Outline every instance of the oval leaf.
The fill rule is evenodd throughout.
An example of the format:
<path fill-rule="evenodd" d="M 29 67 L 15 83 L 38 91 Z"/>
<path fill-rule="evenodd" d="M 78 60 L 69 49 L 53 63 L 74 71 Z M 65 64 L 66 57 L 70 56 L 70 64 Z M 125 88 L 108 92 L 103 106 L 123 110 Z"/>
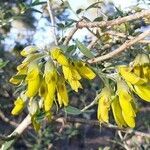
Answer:
<path fill-rule="evenodd" d="M 82 113 L 80 109 L 70 106 L 63 108 L 65 109 L 65 113 L 66 112 L 69 114 L 74 115 L 78 115 Z"/>
<path fill-rule="evenodd" d="M 85 45 L 80 42 L 81 41 L 76 40 L 76 44 L 79 49 L 85 56 L 89 58 L 93 58 L 94 56 L 90 50 L 91 49 L 88 49 Z"/>

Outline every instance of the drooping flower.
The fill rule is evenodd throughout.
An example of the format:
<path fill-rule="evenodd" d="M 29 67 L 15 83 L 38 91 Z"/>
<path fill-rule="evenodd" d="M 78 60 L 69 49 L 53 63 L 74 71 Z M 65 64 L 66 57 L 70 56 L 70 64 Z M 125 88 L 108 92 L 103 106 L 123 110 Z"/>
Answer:
<path fill-rule="evenodd" d="M 135 115 L 136 117 L 135 111 L 132 105 L 134 104 L 134 101 L 132 96 L 131 95 L 129 90 L 127 86 L 124 82 L 125 81 L 118 81 L 117 84 L 117 93 L 119 98 L 119 102 L 121 107 L 123 117 L 126 123 L 129 127 L 134 128 L 135 126 Z"/>
<path fill-rule="evenodd" d="M 14 103 L 15 105 L 12 111 L 11 112 L 12 115 L 19 115 L 21 113 L 25 106 L 25 104 L 24 100 L 20 97 L 18 97 L 16 101 Z"/>
<path fill-rule="evenodd" d="M 28 46 L 26 47 L 22 50 L 20 54 L 25 57 L 26 57 L 30 54 L 37 52 L 38 48 L 39 47 L 33 46 Z"/>
<path fill-rule="evenodd" d="M 74 62 L 75 64 L 75 66 L 77 70 L 82 77 L 90 80 L 95 78 L 96 74 L 84 63 L 81 61 L 77 61 L 79 62 Z"/>
<path fill-rule="evenodd" d="M 10 83 L 15 84 L 20 84 L 25 77 L 27 72 L 27 67 L 28 63 L 23 63 L 17 67 L 18 73 L 17 71 L 16 75 L 12 76 L 10 80 L 9 81 Z"/>
<path fill-rule="evenodd" d="M 135 93 L 142 99 L 148 102 L 150 102 L 150 83 L 146 83 L 148 84 L 139 85 L 137 86 L 135 85 L 133 86 L 134 90 Z"/>
<path fill-rule="evenodd" d="M 120 97 L 116 96 L 112 99 L 111 106 L 112 110 L 115 121 L 119 127 L 126 126 L 127 126 L 127 125 L 123 117 L 122 110 L 119 102 L 119 98 Z"/>
<path fill-rule="evenodd" d="M 150 60 L 148 55 L 144 54 L 138 54 L 135 59 L 131 64 L 130 66 L 119 66 L 118 68 L 119 72 L 124 80 L 126 81 L 131 90 L 137 94 L 140 98 L 146 101 L 150 102 L 150 93 L 149 95 L 150 89 Z"/>
<path fill-rule="evenodd" d="M 124 65 L 125 66 L 121 65 L 123 66 L 118 66 L 119 73 L 121 74 L 122 78 L 128 82 L 129 82 L 134 85 L 139 85 L 147 82 L 147 80 L 143 78 L 142 78 L 133 72 L 133 68 L 129 67 Z"/>
<path fill-rule="evenodd" d="M 67 58 L 62 52 L 60 49 L 61 48 L 55 47 L 57 48 L 53 48 L 51 51 L 50 50 L 52 58 L 57 61 L 60 65 L 67 66 L 69 65 L 68 59 Z"/>
<path fill-rule="evenodd" d="M 98 101 L 98 107 L 97 116 L 98 120 L 102 123 L 104 122 L 108 123 L 109 121 L 109 113 L 111 101 L 111 92 L 109 88 L 105 87 L 106 88 L 103 88 L 100 94 L 100 97 Z"/>
<path fill-rule="evenodd" d="M 71 88 L 77 92 L 78 92 L 78 88 L 82 88 L 82 86 L 79 80 L 81 79 L 81 76 L 80 75 L 73 65 L 68 65 L 70 66 L 62 66 L 63 73 L 66 80 L 68 80 L 69 84 L 70 84 Z"/>
<path fill-rule="evenodd" d="M 39 96 L 43 98 L 44 99 L 45 99 L 48 92 L 47 85 L 45 81 L 45 78 L 43 78 L 42 77 L 40 86 L 39 91 Z"/>
<path fill-rule="evenodd" d="M 40 85 L 40 72 L 39 67 L 37 62 L 31 62 L 28 67 L 27 78 L 26 76 L 27 86 L 26 95 L 29 97 L 34 97 L 37 93 L 39 89 Z"/>
<path fill-rule="evenodd" d="M 55 96 L 56 87 L 57 79 L 57 73 L 55 68 L 52 62 L 48 61 L 47 61 L 45 65 L 45 69 L 44 73 L 45 81 L 47 85 L 47 91 L 48 91 L 45 99 L 44 100 L 44 108 L 46 112 L 50 110 L 53 104 L 53 103 Z"/>
<path fill-rule="evenodd" d="M 58 102 L 61 108 L 62 105 L 67 106 L 69 101 L 68 100 L 68 95 L 66 87 L 64 78 L 60 77 L 59 78 L 57 84 L 57 96 Z"/>

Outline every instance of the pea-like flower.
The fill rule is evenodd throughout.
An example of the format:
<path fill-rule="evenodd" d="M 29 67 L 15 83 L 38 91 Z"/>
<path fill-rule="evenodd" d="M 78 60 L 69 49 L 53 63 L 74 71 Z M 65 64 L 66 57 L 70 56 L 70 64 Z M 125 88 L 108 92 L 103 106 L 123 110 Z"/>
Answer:
<path fill-rule="evenodd" d="M 61 108 L 63 106 L 61 105 L 67 106 L 69 101 L 68 99 L 68 95 L 65 83 L 65 79 L 63 77 L 59 77 L 57 84 L 57 96 L 58 102 Z"/>
<path fill-rule="evenodd" d="M 131 95 L 129 90 L 127 86 L 124 82 L 125 81 L 118 81 L 117 86 L 117 94 L 119 98 L 119 102 L 122 112 L 122 113 L 124 120 L 129 127 L 134 128 L 135 126 L 135 118 L 136 114 L 133 106 L 134 105 L 134 101 L 132 96 Z"/>
<path fill-rule="evenodd" d="M 45 80 L 47 87 L 47 91 L 48 91 L 45 99 L 44 100 L 44 108 L 46 112 L 50 110 L 53 104 L 53 103 L 55 96 L 56 87 L 57 79 L 57 74 L 56 70 L 54 66 L 51 62 L 47 61 L 45 65 L 45 69 L 44 74 Z"/>
<path fill-rule="evenodd" d="M 131 64 L 132 65 L 126 66 L 128 65 L 120 66 L 119 65 L 118 70 L 123 79 L 126 81 L 131 90 L 137 94 L 140 98 L 146 101 L 150 102 L 150 70 L 150 60 L 148 55 L 144 54 L 138 54 L 135 59 Z"/>
<path fill-rule="evenodd" d="M 69 64 L 67 57 L 61 52 L 60 48 L 56 47 L 57 48 L 54 48 L 50 51 L 51 53 L 52 58 L 57 61 L 60 65 L 66 66 L 70 65 Z"/>
<path fill-rule="evenodd" d="M 98 120 L 102 123 L 104 122 L 108 123 L 109 121 L 109 113 L 111 101 L 111 92 L 109 88 L 105 87 L 106 88 L 103 88 L 100 94 L 100 97 L 98 101 L 98 107 L 97 116 Z"/>
<path fill-rule="evenodd" d="M 12 115 L 19 115 L 21 113 L 25 106 L 25 104 L 24 100 L 20 97 L 18 97 L 16 101 L 14 103 L 15 105 L 12 111 L 11 112 Z"/>
<path fill-rule="evenodd" d="M 37 52 L 38 48 L 39 47 L 33 46 L 28 46 L 26 47 L 22 50 L 20 54 L 25 57 L 26 57 L 30 54 L 32 54 L 36 52 Z"/>
<path fill-rule="evenodd" d="M 82 77 L 90 80 L 95 78 L 96 74 L 83 62 L 82 61 L 73 62 L 75 63 L 75 66 L 77 70 Z"/>
<path fill-rule="evenodd" d="M 29 97 L 34 97 L 38 92 L 40 85 L 40 72 L 39 67 L 37 62 L 33 62 L 29 64 L 28 69 L 26 80 L 27 82 L 27 86 L 26 95 Z"/>

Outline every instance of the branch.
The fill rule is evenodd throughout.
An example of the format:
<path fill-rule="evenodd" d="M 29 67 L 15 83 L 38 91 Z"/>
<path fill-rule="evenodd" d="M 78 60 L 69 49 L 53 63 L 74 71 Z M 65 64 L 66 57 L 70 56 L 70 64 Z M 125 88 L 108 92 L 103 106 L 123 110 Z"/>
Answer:
<path fill-rule="evenodd" d="M 104 32 L 111 35 L 120 37 L 130 39 L 134 39 L 134 37 L 132 36 L 128 36 L 123 33 L 121 33 L 114 31 L 106 31 L 108 32 Z M 150 44 L 150 40 L 141 40 L 138 42 L 145 44 Z"/>
<path fill-rule="evenodd" d="M 18 126 L 8 137 L 8 139 L 12 137 L 17 137 L 21 135 L 26 128 L 31 124 L 31 117 L 32 116 L 28 115 L 26 117 Z M 15 139 L 13 138 L 12 140 L 8 141 L 6 141 L 3 145 L 2 143 L 1 150 L 5 150 L 10 148 L 15 141 Z"/>
<path fill-rule="evenodd" d="M 63 45 L 68 45 L 69 42 L 75 33 L 78 29 L 77 27 L 74 27 L 70 32 L 63 43 Z"/>
<path fill-rule="evenodd" d="M 81 108 L 81 112 L 84 112 L 85 111 L 96 104 L 100 96 L 99 93 L 95 98 L 90 104 L 86 106 L 82 109 Z"/>
<path fill-rule="evenodd" d="M 82 21 L 78 22 L 76 26 L 78 27 L 76 28 L 81 28 L 86 27 L 90 28 L 99 27 L 108 27 L 108 28 L 112 26 L 121 24 L 125 22 L 133 20 L 143 18 L 141 17 L 149 16 L 150 14 L 150 10 L 143 10 L 143 11 L 130 15 L 120 18 L 119 18 L 112 20 L 108 21 L 94 22 L 88 22 L 88 23 L 84 21 Z"/>
<path fill-rule="evenodd" d="M 8 123 L 13 126 L 16 127 L 18 126 L 18 124 L 10 120 L 9 121 L 9 117 L 8 119 L 0 109 L 0 117 L 4 122 Z"/>
<path fill-rule="evenodd" d="M 96 37 L 95 36 L 87 47 L 89 49 L 93 48 L 95 44 L 96 44 L 99 39 Z"/>
<path fill-rule="evenodd" d="M 56 32 L 55 23 L 55 19 L 53 14 L 52 5 L 50 1 L 51 0 L 47 0 L 47 7 L 50 17 L 53 30 L 53 33 L 55 44 L 58 45 L 57 39 L 56 34 L 57 36 Z"/>
<path fill-rule="evenodd" d="M 95 126 L 100 126 L 101 125 L 107 128 L 114 129 L 115 130 L 119 130 L 125 133 L 135 134 L 136 135 L 145 137 L 150 138 L 150 134 L 148 133 L 146 133 L 142 132 L 127 128 L 126 129 L 122 128 L 119 128 L 118 126 L 110 124 L 104 124 L 106 123 L 100 124 L 100 122 L 96 120 L 89 120 L 80 118 L 68 117 L 67 116 L 66 121 L 71 122 L 79 123 L 92 125 Z"/>
<path fill-rule="evenodd" d="M 142 33 L 138 36 L 133 39 L 127 41 L 118 48 L 115 50 L 105 55 L 95 58 L 88 60 L 89 63 L 95 63 L 103 61 L 111 58 L 119 54 L 124 51 L 131 46 L 139 41 L 143 39 L 147 36 L 150 35 L 150 30 L 149 30 L 147 31 L 146 31 Z"/>

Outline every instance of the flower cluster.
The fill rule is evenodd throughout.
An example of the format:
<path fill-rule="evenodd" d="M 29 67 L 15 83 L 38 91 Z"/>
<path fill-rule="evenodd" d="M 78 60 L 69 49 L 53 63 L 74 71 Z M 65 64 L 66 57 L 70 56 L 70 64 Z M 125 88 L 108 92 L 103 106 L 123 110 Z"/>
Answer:
<path fill-rule="evenodd" d="M 132 128 L 136 125 L 135 124 L 136 108 L 135 105 L 134 100 L 131 94 L 130 93 L 128 88 L 125 83 L 121 80 L 117 82 L 117 91 L 114 93 L 112 92 L 110 88 L 107 87 L 103 88 L 100 94 L 100 98 L 99 99 L 97 116 L 99 121 L 103 123 L 103 122 L 108 123 L 109 121 L 109 112 L 111 108 L 115 120 L 118 126 L 121 127 L 123 126 L 126 127 L 128 126 Z"/>
<path fill-rule="evenodd" d="M 15 102 L 15 105 L 12 111 L 12 115 L 16 115 L 20 114 L 24 107 L 27 106 L 30 114 L 34 115 L 38 109 L 41 109 L 48 114 L 49 114 L 54 102 L 59 104 L 60 107 L 68 105 L 69 101 L 66 84 L 67 81 L 70 84 L 71 88 L 77 92 L 79 88 L 82 88 L 81 82 L 81 78 L 92 79 L 96 76 L 94 72 L 83 62 L 79 60 L 75 61 L 68 57 L 63 53 L 59 47 L 53 48 L 48 52 L 44 52 L 38 51 L 38 48 L 34 46 L 27 46 L 21 53 L 25 58 L 21 64 L 17 67 L 18 73 L 10 79 L 10 82 L 17 85 L 21 85 L 24 88 L 19 96 Z"/>
<path fill-rule="evenodd" d="M 121 76 L 126 82 L 130 88 L 130 90 L 134 92 L 136 94 L 142 99 L 146 101 L 150 102 L 150 70 L 150 59 L 148 55 L 144 54 L 138 54 L 134 61 L 128 66 L 119 66 L 118 69 Z"/>
<path fill-rule="evenodd" d="M 109 121 L 109 112 L 111 108 L 115 120 L 118 126 L 122 127 L 122 126 L 126 127 L 128 126 L 132 128 L 135 127 L 135 119 L 137 110 L 134 98 L 132 93 L 134 92 L 137 95 L 142 99 L 146 101 L 150 102 L 150 59 L 148 55 L 144 54 L 138 54 L 134 61 L 129 65 L 124 65 L 118 66 L 118 71 L 120 76 L 122 77 L 117 79 L 117 90 L 113 90 L 109 87 L 107 87 L 103 88 L 100 94 L 100 99 L 99 97 L 97 116 L 99 121 L 103 123 L 104 122 L 108 123 Z"/>

